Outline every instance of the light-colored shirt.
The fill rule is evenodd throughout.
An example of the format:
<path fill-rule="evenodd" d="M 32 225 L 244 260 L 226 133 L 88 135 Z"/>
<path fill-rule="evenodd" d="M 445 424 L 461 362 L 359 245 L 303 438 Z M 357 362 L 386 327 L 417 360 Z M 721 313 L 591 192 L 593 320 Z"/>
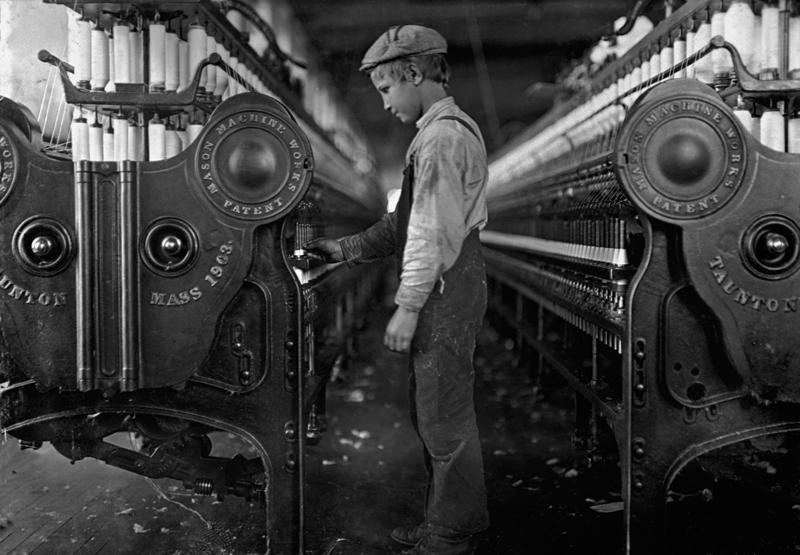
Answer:
<path fill-rule="evenodd" d="M 416 123 L 418 131 L 406 154 L 406 163 L 414 163 L 413 200 L 409 222 L 398 291 L 395 296 L 396 304 L 412 310 L 421 310 L 439 278 L 456 262 L 464 240 L 473 229 L 483 229 L 487 219 L 485 192 L 488 173 L 485 146 L 477 124 L 456 105 L 451 96 L 435 102 Z M 394 241 L 396 230 L 396 214 L 391 213 L 362 233 L 339 240 L 348 263 L 367 262 L 394 252 Z M 438 119 L 444 116 L 454 116 L 470 124 L 474 134 L 459 121 L 451 119 Z"/>

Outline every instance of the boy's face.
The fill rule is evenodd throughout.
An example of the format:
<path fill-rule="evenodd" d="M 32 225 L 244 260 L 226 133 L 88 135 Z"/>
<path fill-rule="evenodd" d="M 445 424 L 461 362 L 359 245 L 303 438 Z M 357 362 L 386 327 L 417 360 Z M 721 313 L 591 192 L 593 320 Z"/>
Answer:
<path fill-rule="evenodd" d="M 373 84 L 381 96 L 385 110 L 389 111 L 403 123 L 415 123 L 422 115 L 423 111 L 419 88 L 409 79 L 400 80 L 388 74 L 389 72 L 373 71 L 370 76 Z"/>

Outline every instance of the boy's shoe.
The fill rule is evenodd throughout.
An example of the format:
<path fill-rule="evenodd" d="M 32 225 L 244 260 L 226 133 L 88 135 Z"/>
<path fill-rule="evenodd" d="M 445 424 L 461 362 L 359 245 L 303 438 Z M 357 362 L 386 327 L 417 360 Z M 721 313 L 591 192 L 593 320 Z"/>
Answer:
<path fill-rule="evenodd" d="M 396 542 L 408 546 L 415 546 L 423 538 L 425 531 L 425 523 L 419 523 L 421 524 L 410 526 L 402 526 L 394 528 L 390 534 L 390 537 Z"/>
<path fill-rule="evenodd" d="M 471 555 L 475 553 L 476 543 L 472 536 L 450 538 L 428 533 L 424 535 L 420 541 L 415 546 L 408 550 L 403 551 L 401 555 Z"/>

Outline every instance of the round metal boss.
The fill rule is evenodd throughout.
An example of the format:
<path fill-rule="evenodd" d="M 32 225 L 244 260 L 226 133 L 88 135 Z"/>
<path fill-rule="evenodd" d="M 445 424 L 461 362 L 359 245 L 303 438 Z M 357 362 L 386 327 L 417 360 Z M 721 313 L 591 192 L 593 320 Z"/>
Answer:
<path fill-rule="evenodd" d="M 56 220 L 49 218 L 33 218 L 21 224 L 16 230 L 12 239 L 13 254 L 26 270 L 35 275 L 48 276 L 56 274 L 63 270 L 70 262 L 74 252 L 72 239 L 66 227 Z"/>
<path fill-rule="evenodd" d="M 769 215 L 761 218 L 749 226 L 742 236 L 741 246 L 742 260 L 750 272 L 759 277 L 771 280 L 783 279 L 794 273 L 798 268 L 800 257 L 800 229 L 796 223 L 790 219 L 780 215 Z"/>
<path fill-rule="evenodd" d="M 658 88 L 648 103 L 647 98 L 635 106 L 624 125 L 618 144 L 620 153 L 618 174 L 626 190 L 640 208 L 658 219 L 675 222 L 703 218 L 721 209 L 739 189 L 744 177 L 746 160 L 744 139 L 738 121 L 720 101 L 710 96 L 708 92 L 699 88 L 697 96 L 687 96 L 686 92 L 674 93 L 675 85 L 669 85 L 659 94 Z M 686 86 L 690 89 L 696 88 L 687 81 Z"/>
<path fill-rule="evenodd" d="M 313 155 L 309 141 L 289 113 L 279 106 L 275 100 L 259 95 L 240 95 L 226 101 L 231 104 L 207 124 L 204 132 L 197 141 L 196 166 L 205 197 L 219 210 L 235 219 L 265 223 L 281 218 L 291 211 L 306 191 L 313 175 Z"/>
<path fill-rule="evenodd" d="M 196 232 L 187 222 L 172 218 L 167 218 L 152 223 L 147 229 L 144 235 L 141 248 L 142 258 L 146 265 L 153 271 L 161 275 L 169 277 L 180 275 L 189 270 L 197 260 L 199 249 L 199 243 Z"/>

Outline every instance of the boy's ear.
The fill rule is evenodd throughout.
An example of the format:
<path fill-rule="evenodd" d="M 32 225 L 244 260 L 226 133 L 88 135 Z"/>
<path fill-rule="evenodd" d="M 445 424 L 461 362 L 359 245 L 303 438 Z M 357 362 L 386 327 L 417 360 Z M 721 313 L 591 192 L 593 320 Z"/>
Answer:
<path fill-rule="evenodd" d="M 418 66 L 414 63 L 411 63 L 406 66 L 405 70 L 405 74 L 406 80 L 410 82 L 415 85 L 419 85 L 424 79 L 424 77 Z"/>

